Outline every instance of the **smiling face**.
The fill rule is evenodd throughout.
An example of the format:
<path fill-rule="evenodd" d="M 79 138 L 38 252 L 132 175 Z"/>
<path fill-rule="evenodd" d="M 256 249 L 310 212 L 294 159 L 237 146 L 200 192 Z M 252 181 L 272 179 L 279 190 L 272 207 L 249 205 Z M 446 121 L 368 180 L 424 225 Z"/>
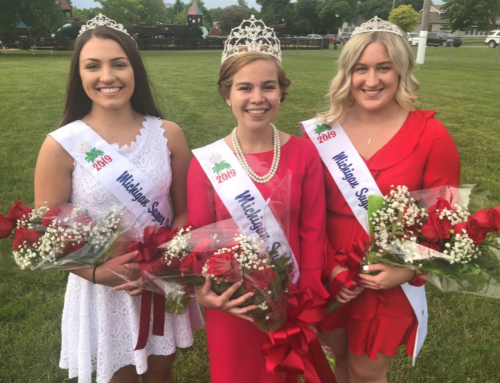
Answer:
<path fill-rule="evenodd" d="M 233 113 L 238 121 L 238 127 L 244 129 L 259 129 L 269 127 L 271 122 L 276 115 L 279 109 L 279 105 L 282 93 L 279 86 L 278 77 L 278 69 L 276 65 L 273 61 L 263 60 L 259 60 L 247 64 L 234 74 L 229 95 L 225 98 L 227 103 L 231 105 Z"/>
<path fill-rule="evenodd" d="M 358 61 L 354 66 L 352 70 L 351 93 L 355 100 L 356 106 L 369 111 L 381 111 L 387 108 L 391 108 L 396 104 L 395 95 L 399 84 L 400 76 L 396 71 L 386 48 L 384 44 L 377 41 L 370 44 L 366 47 Z"/>
<path fill-rule="evenodd" d="M 117 42 L 111 39 L 91 38 L 83 47 L 80 53 L 79 62 L 79 70 L 83 87 L 87 95 L 92 101 L 92 108 L 99 107 L 106 109 L 118 110 L 124 107 L 130 107 L 130 99 L 134 91 L 134 72 L 125 52 Z"/>

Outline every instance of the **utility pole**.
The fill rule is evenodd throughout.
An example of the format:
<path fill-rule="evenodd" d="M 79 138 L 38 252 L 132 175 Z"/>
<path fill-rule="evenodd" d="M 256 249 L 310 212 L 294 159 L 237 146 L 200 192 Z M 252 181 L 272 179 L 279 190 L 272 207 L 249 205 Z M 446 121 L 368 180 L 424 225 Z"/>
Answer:
<path fill-rule="evenodd" d="M 428 32 L 429 13 L 430 13 L 431 0 L 424 0 L 421 23 L 421 27 L 420 32 L 416 63 L 420 64 L 424 64 L 425 58 L 426 45 Z"/>

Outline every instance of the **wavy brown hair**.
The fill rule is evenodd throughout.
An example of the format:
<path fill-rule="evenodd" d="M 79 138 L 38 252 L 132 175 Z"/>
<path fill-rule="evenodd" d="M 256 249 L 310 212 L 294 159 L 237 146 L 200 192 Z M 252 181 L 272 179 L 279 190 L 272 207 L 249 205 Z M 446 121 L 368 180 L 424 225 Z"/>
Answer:
<path fill-rule="evenodd" d="M 66 92 L 66 100 L 63 118 L 59 126 L 63 126 L 82 118 L 89 113 L 92 107 L 92 101 L 87 95 L 83 87 L 79 69 L 79 59 L 82 48 L 91 38 L 109 39 L 118 43 L 125 52 L 133 70 L 135 84 L 134 91 L 130 99 L 132 108 L 137 112 L 143 115 L 148 115 L 163 118 L 155 102 L 151 89 L 149 78 L 141 58 L 140 53 L 135 42 L 129 35 L 111 28 L 103 26 L 99 26 L 84 32 L 77 38 L 74 46 Z"/>

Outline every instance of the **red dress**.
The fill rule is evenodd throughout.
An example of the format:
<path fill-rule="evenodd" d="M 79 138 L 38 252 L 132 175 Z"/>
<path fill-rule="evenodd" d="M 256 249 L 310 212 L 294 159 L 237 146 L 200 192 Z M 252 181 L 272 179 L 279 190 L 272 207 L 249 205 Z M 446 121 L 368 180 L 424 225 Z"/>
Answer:
<path fill-rule="evenodd" d="M 451 137 L 443 125 L 433 117 L 436 112 L 416 110 L 411 112 L 402 127 L 390 141 L 370 158 L 366 163 L 380 190 L 385 195 L 390 191 L 391 185 L 405 185 L 411 190 L 420 190 L 445 185 L 459 186 L 460 177 L 460 166 L 458 152 Z M 350 350 L 357 355 L 367 354 L 370 359 L 376 360 L 378 352 L 393 357 L 397 352 L 399 346 L 405 344 L 407 355 L 413 355 L 417 327 L 418 323 L 413 310 L 401 286 L 386 290 L 377 290 L 366 289 L 354 299 L 336 309 L 328 318 L 322 329 L 346 328 L 348 332 L 348 342 Z M 326 167 L 324 167 L 327 205 L 327 264 L 324 275 L 329 275 L 335 264 L 335 250 L 349 249 L 356 240 L 367 239 L 367 234 L 354 216 Z"/>
<path fill-rule="evenodd" d="M 272 192 L 284 177 L 291 174 L 290 209 L 290 216 L 288 228 L 288 240 L 299 265 L 301 273 L 299 287 L 312 287 L 326 298 L 327 294 L 321 283 L 321 276 L 324 268 L 325 258 L 322 244 L 326 241 L 325 230 L 325 207 L 324 184 L 320 158 L 313 144 L 308 140 L 292 136 L 281 148 L 281 157 L 277 173 L 271 181 L 265 184 L 254 183 L 265 199 L 269 198 Z M 211 381 L 215 383 L 264 383 L 285 382 L 284 377 L 280 374 L 268 374 L 265 367 L 265 359 L 261 351 L 262 346 L 267 343 L 268 337 L 251 323 L 226 312 L 210 309 L 205 309 L 208 345 L 210 361 Z M 230 214 L 212 186 L 196 158 L 193 158 L 188 174 L 188 199 L 189 223 L 198 227 L 230 218 Z M 273 160 L 273 152 L 244 155 L 250 167 L 259 175 L 267 174 Z"/>

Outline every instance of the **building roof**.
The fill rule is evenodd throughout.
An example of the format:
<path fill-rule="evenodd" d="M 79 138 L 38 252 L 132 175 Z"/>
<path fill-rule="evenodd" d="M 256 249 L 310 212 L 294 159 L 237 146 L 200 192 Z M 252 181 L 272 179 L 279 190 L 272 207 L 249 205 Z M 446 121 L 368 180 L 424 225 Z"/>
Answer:
<path fill-rule="evenodd" d="M 188 15 L 202 15 L 202 13 L 200 9 L 194 0 L 193 2 L 190 8 L 189 7 Z"/>
<path fill-rule="evenodd" d="M 72 10 L 72 7 L 68 4 L 67 0 L 57 0 L 55 4 L 60 3 L 60 9 L 65 10 Z"/>
<path fill-rule="evenodd" d="M 441 5 L 431 5 L 429 15 L 429 23 L 438 24 L 447 24 L 449 20 L 445 17 L 445 11 L 441 9 Z M 423 8 L 420 12 L 419 22 L 420 24 L 422 20 Z"/>

